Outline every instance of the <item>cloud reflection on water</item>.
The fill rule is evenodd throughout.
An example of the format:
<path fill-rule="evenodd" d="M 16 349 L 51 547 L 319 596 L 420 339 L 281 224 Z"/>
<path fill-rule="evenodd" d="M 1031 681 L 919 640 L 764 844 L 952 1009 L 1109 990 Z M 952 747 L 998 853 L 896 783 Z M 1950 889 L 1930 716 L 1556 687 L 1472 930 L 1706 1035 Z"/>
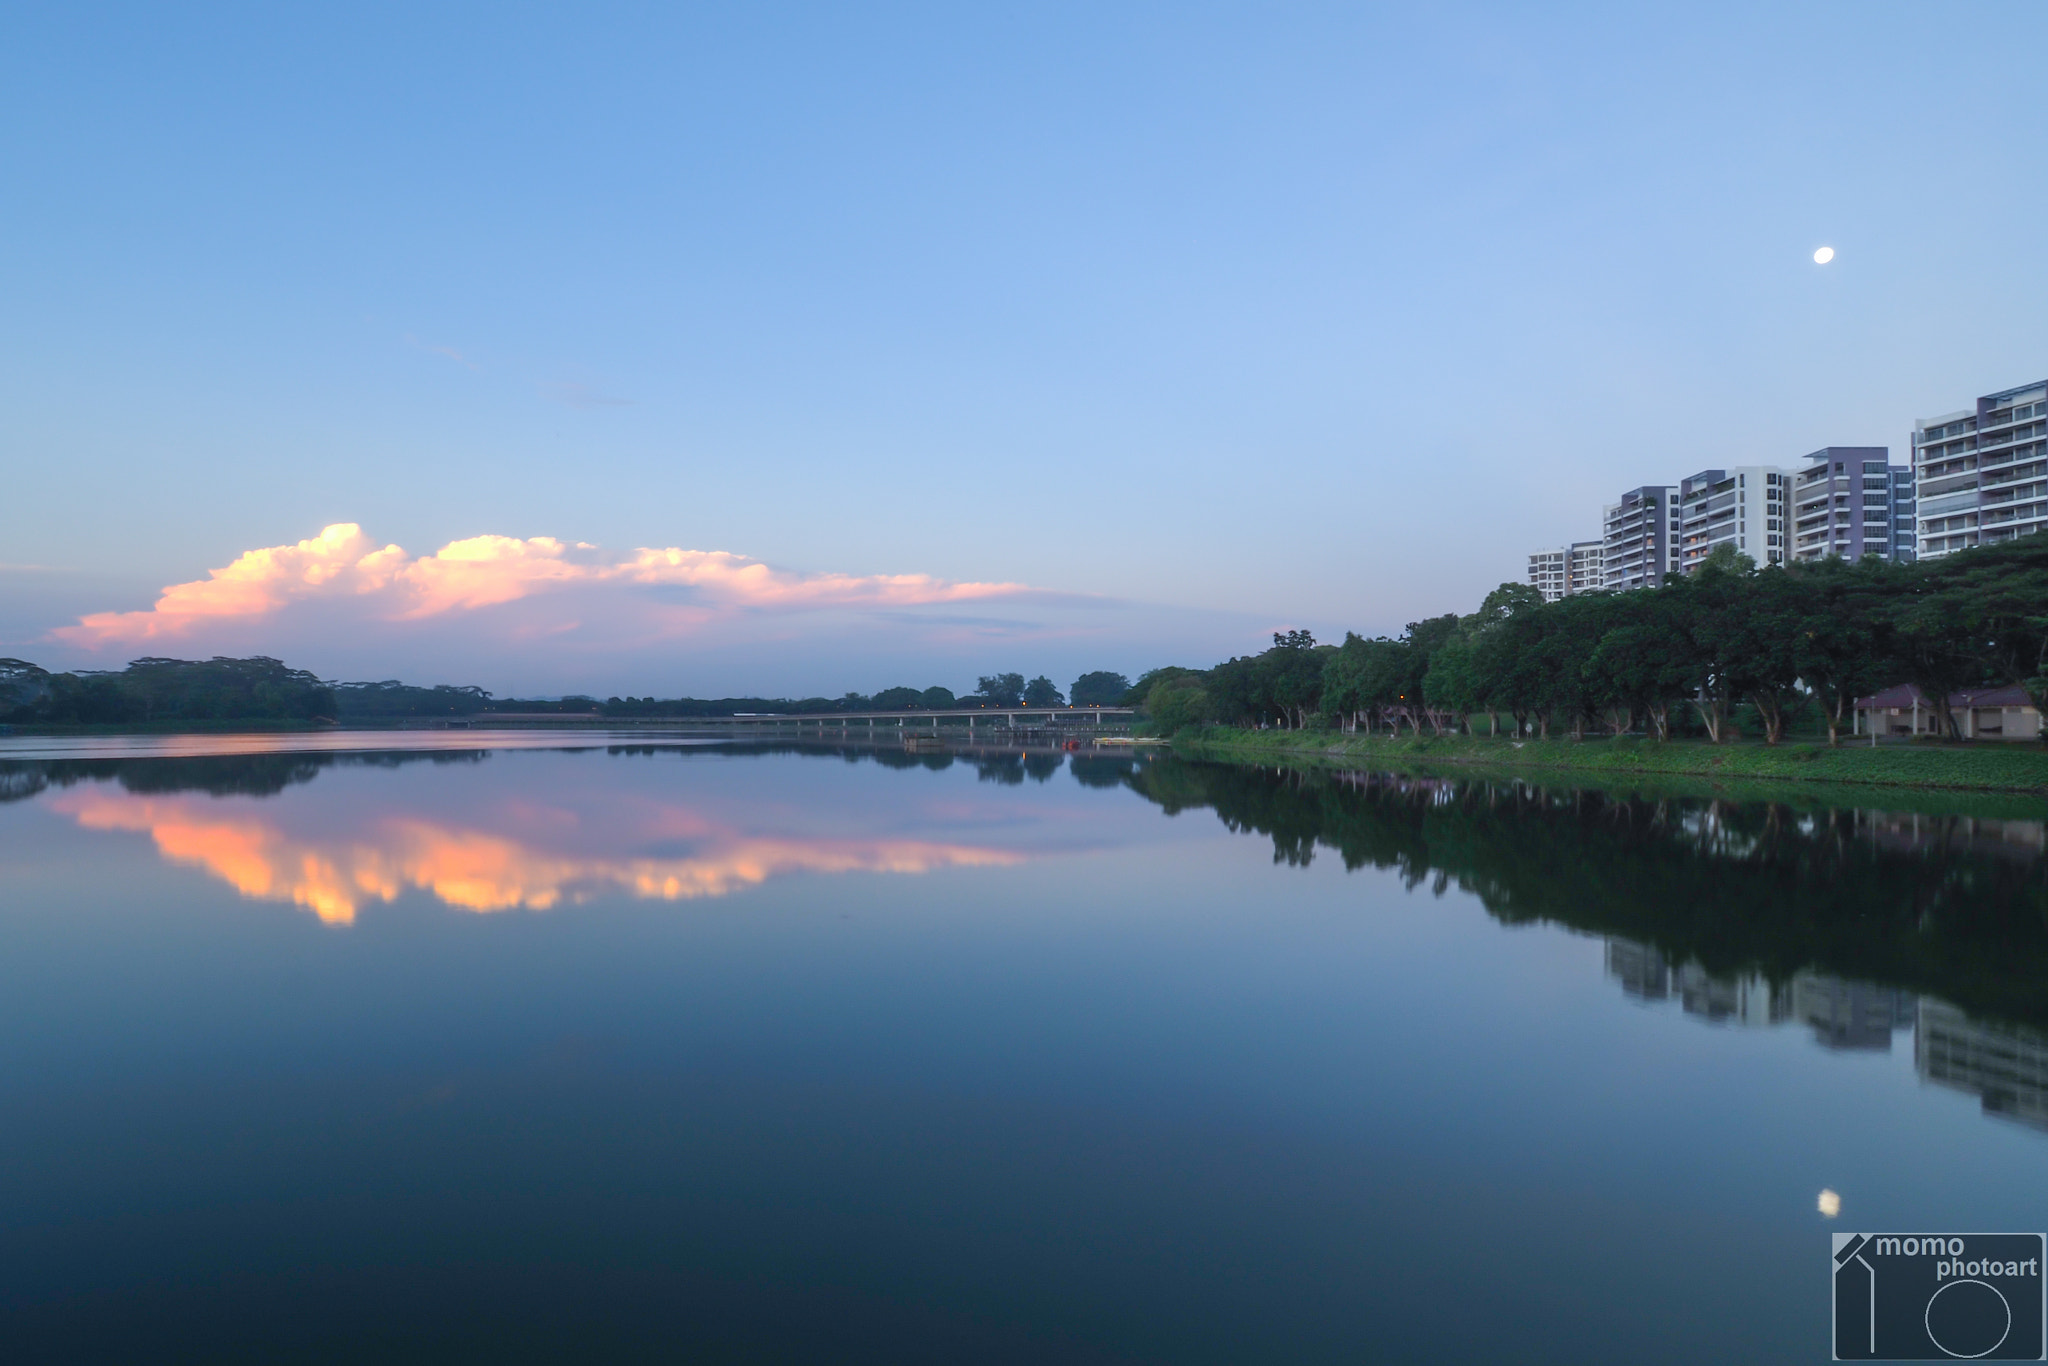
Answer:
<path fill-rule="evenodd" d="M 632 812 L 623 832 L 665 846 L 687 841 L 687 854 L 589 848 L 617 842 L 622 830 L 612 822 L 587 822 L 579 812 L 527 803 L 476 814 L 477 823 L 455 824 L 415 814 L 380 815 L 349 829 L 294 831 L 270 813 L 199 796 L 159 796 L 91 789 L 55 795 L 47 804 L 90 830 L 147 832 L 165 859 L 204 870 L 248 897 L 303 905 L 328 924 L 351 925 L 361 907 L 419 889 L 452 906 L 479 912 L 547 909 L 612 893 L 662 901 L 715 897 L 794 873 L 922 873 L 945 867 L 1010 866 L 1024 861 L 1021 853 L 989 847 L 907 838 L 752 835 L 677 804 Z M 506 829 L 482 824 L 495 815 Z"/>

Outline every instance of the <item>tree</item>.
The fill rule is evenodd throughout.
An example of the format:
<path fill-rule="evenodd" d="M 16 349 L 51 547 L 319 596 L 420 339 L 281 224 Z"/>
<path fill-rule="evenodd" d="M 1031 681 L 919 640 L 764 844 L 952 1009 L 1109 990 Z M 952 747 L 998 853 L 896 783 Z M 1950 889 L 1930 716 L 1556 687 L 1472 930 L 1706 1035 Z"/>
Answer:
<path fill-rule="evenodd" d="M 1988 675 L 1980 638 L 1974 629 L 1969 610 L 1951 591 L 1950 573 L 1941 572 L 1942 560 L 1906 566 L 1899 575 L 1903 591 L 1891 599 L 1884 617 L 1895 643 L 1901 670 L 1932 707 L 1940 730 L 1952 738 L 1962 738 L 1950 704 L 1951 693 L 1986 681 Z"/>
<path fill-rule="evenodd" d="M 1375 724 L 1384 723 L 1397 735 L 1404 718 L 1415 729 L 1415 714 L 1407 705 L 1407 680 L 1410 674 L 1407 643 L 1400 639 L 1377 637 L 1364 643 L 1360 684 L 1365 708 Z"/>
<path fill-rule="evenodd" d="M 1476 697 L 1488 712 L 1490 732 L 1497 734 L 1497 708 L 1509 704 L 1507 685 L 1511 682 L 1502 669 L 1503 659 L 1498 640 L 1505 625 L 1519 613 L 1539 612 L 1544 603 L 1539 591 L 1526 583 L 1503 583 L 1487 595 L 1479 610 L 1461 624 L 1470 645 L 1471 686 Z"/>
<path fill-rule="evenodd" d="M 1213 719 L 1248 726 L 1261 724 L 1271 709 L 1270 699 L 1266 696 L 1258 658 L 1252 656 L 1234 657 L 1206 671 L 1204 686 Z"/>
<path fill-rule="evenodd" d="M 1347 720 L 1347 728 L 1355 731 L 1370 706 L 1365 685 L 1368 670 L 1367 655 L 1371 642 L 1353 632 L 1347 632 L 1345 642 L 1324 659 L 1323 706 Z"/>
<path fill-rule="evenodd" d="M 1156 728 L 1168 734 L 1214 719 L 1208 694 L 1203 685 L 1204 675 L 1191 671 L 1181 670 L 1157 681 L 1143 704 L 1145 713 Z"/>
<path fill-rule="evenodd" d="M 1475 687 L 1490 708 L 1506 708 L 1515 719 L 1517 734 L 1525 732 L 1531 719 L 1540 715 L 1544 687 L 1537 650 L 1547 622 L 1546 607 L 1539 592 L 1527 584 L 1501 584 L 1483 602 L 1474 639 Z"/>
<path fill-rule="evenodd" d="M 1096 671 L 1081 675 L 1073 684 L 1069 694 L 1074 706 L 1108 706 L 1119 705 L 1123 697 L 1131 688 L 1131 682 L 1122 674 L 1106 671 Z"/>
<path fill-rule="evenodd" d="M 1433 656 L 1453 638 L 1458 630 L 1459 620 L 1453 613 L 1407 624 L 1400 642 L 1401 672 L 1397 697 L 1418 734 L 1420 729 L 1418 718 L 1428 721 L 1435 732 L 1441 735 L 1445 728 L 1443 711 L 1429 704 L 1425 682 Z"/>
<path fill-rule="evenodd" d="M 1065 698 L 1048 677 L 1041 675 L 1032 679 L 1024 688 L 1022 694 L 1023 705 L 1049 708 L 1064 705 Z"/>
<path fill-rule="evenodd" d="M 1274 647 L 1258 658 L 1267 702 L 1297 729 L 1306 726 L 1309 713 L 1320 710 L 1325 652 L 1319 651 L 1311 633 L 1305 629 L 1273 634 Z"/>
<path fill-rule="evenodd" d="M 957 707 L 957 699 L 950 690 L 942 686 L 934 686 L 924 690 L 920 696 L 920 703 L 926 710 L 949 710 Z"/>
<path fill-rule="evenodd" d="M 1180 666 L 1163 666 L 1146 671 L 1123 695 L 1120 705 L 1132 707 L 1143 707 L 1152 690 L 1158 683 L 1180 675 L 1201 672 Z"/>
<path fill-rule="evenodd" d="M 1755 570 L 1755 561 L 1724 544 L 1713 552 L 1691 576 L 1670 582 L 1660 591 L 1675 594 L 1688 644 L 1687 657 L 1692 669 L 1694 704 L 1713 744 L 1731 737 L 1730 718 L 1734 701 L 1748 691 L 1749 678 L 1740 618 L 1745 579 Z"/>
<path fill-rule="evenodd" d="M 1689 656 L 1690 642 L 1678 620 L 1676 596 L 1661 592 L 1636 592 L 1613 595 L 1614 622 L 1602 636 L 1586 666 L 1634 714 L 1641 714 L 1658 741 L 1670 738 L 1670 707 L 1686 697 L 1693 671 Z"/>
<path fill-rule="evenodd" d="M 992 676 L 983 676 L 978 679 L 977 700 L 994 707 L 1015 707 L 1021 703 L 1026 681 L 1020 673 L 1004 673 Z"/>
<path fill-rule="evenodd" d="M 1461 633 L 1435 650 L 1422 682 L 1423 694 L 1433 719 L 1446 713 L 1458 718 L 1480 708 L 1473 647 L 1469 638 Z"/>
<path fill-rule="evenodd" d="M 1585 722 L 1593 717 L 1601 703 L 1614 700 L 1611 691 L 1594 688 L 1584 666 L 1594 655 L 1605 626 L 1603 601 L 1587 596 L 1571 596 L 1549 605 L 1539 615 L 1542 629 L 1537 634 L 1528 658 L 1535 674 L 1533 693 L 1538 702 L 1539 734 L 1547 737 L 1551 724 L 1567 726 L 1574 740 L 1583 738 Z"/>
<path fill-rule="evenodd" d="M 1896 572 L 1888 562 L 1868 556 L 1852 565 L 1832 555 L 1819 561 L 1788 566 L 1784 575 L 1797 587 L 1799 613 L 1792 632 L 1793 656 L 1799 676 L 1813 694 L 1821 710 L 1831 746 L 1838 745 L 1841 726 L 1856 698 L 1874 693 L 1901 674 L 1887 627 L 1883 601 Z"/>
<path fill-rule="evenodd" d="M 1789 574 L 1774 570 L 1743 579 L 1734 608 L 1725 626 L 1731 651 L 1743 660 L 1744 690 L 1764 725 L 1766 745 L 1777 745 L 1783 739 L 1788 711 L 1799 702 L 1799 634 L 1807 618 L 1805 583 Z"/>
<path fill-rule="evenodd" d="M 868 710 L 908 710 L 922 706 L 923 693 L 919 690 L 905 686 L 898 686 L 882 690 L 869 699 Z"/>
<path fill-rule="evenodd" d="M 1569 628 L 1569 638 L 1564 644 L 1565 652 L 1577 661 L 1577 692 L 1571 703 L 1575 709 L 1574 734 L 1579 735 L 1584 718 L 1598 721 L 1613 738 L 1633 731 L 1638 714 L 1649 713 L 1636 693 L 1625 686 L 1624 678 L 1603 666 L 1602 649 L 1607 640 L 1629 623 L 1631 605 L 1624 595 L 1599 592 L 1573 595 L 1571 610 L 1558 615 L 1561 624 Z"/>
<path fill-rule="evenodd" d="M 1988 676 L 2024 688 L 2034 706 L 2048 716 L 2048 537 L 2033 534 L 1994 546 L 1980 548 L 1936 562 L 1935 577 L 1947 580 L 1946 597 L 1964 617 L 1977 639 Z"/>
<path fill-rule="evenodd" d="M 0 658 L 0 719 L 15 717 L 26 719 L 33 716 L 53 695 L 51 676 L 47 671 L 27 661 L 11 658 Z"/>
<path fill-rule="evenodd" d="M 424 687 L 406 685 L 397 680 L 331 684 L 336 700 L 338 717 L 375 717 L 472 715 L 484 709 L 492 699 L 492 694 L 480 687 L 444 685 Z"/>

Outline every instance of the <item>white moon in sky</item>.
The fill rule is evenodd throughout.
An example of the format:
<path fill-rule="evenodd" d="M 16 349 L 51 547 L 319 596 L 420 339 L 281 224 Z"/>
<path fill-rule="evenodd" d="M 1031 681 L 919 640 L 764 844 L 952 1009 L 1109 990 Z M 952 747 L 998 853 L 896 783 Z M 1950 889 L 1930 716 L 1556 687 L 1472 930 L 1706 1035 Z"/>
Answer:
<path fill-rule="evenodd" d="M 1819 1194 L 1817 1204 L 1818 1211 L 1824 1216 L 1831 1219 L 1839 1215 L 1841 1207 L 1841 1197 L 1831 1189 L 1823 1189 Z"/>
<path fill-rule="evenodd" d="M 1828 264 L 1834 257 L 1835 253 L 1832 247 L 1823 246 L 1813 253 L 1813 261 L 1818 264 Z"/>

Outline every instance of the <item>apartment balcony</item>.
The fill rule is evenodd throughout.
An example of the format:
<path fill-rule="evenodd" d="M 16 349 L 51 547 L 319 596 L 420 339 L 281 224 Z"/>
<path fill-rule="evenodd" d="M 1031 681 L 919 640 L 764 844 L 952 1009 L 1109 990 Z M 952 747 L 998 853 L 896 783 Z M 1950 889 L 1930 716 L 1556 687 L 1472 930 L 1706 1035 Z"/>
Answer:
<path fill-rule="evenodd" d="M 2004 508 L 1984 510 L 1980 517 L 1980 525 L 1987 525 L 2038 521 L 2048 514 L 2048 506 L 2037 503 Z"/>
<path fill-rule="evenodd" d="M 2048 465 L 2033 463 L 1998 471 L 1994 474 L 1986 475 L 1981 482 L 1981 487 L 1988 488 L 2011 483 L 2021 479 L 2028 479 L 2048 471 Z"/>

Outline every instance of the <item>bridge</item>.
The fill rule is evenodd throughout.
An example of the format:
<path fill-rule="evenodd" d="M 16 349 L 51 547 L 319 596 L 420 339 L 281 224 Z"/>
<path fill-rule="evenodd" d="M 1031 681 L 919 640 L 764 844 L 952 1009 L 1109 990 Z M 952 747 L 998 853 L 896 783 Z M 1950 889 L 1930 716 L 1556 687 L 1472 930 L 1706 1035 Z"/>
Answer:
<path fill-rule="evenodd" d="M 757 731 L 801 734 L 810 731 L 877 738 L 892 731 L 904 737 L 964 731 L 970 740 L 985 733 L 1058 731 L 1073 734 L 1129 729 L 1135 708 L 1106 706 L 1020 707 L 1010 708 L 987 707 L 909 711 L 856 711 L 813 713 L 742 713 L 706 716 L 609 716 L 602 713 L 483 713 L 437 724 L 456 727 L 484 727 L 509 722 L 602 727 L 608 729 L 655 727 L 671 730 Z"/>
<path fill-rule="evenodd" d="M 939 734 L 943 728 L 966 729 L 970 738 L 982 731 L 1067 730 L 1078 732 L 1128 728 L 1136 709 L 1121 707 L 1020 708 L 987 708 L 778 714 L 770 713 L 715 716 L 605 718 L 608 725 L 627 721 L 685 728 L 837 731 L 844 733 L 861 730 L 872 736 L 893 729 L 903 734 Z"/>

